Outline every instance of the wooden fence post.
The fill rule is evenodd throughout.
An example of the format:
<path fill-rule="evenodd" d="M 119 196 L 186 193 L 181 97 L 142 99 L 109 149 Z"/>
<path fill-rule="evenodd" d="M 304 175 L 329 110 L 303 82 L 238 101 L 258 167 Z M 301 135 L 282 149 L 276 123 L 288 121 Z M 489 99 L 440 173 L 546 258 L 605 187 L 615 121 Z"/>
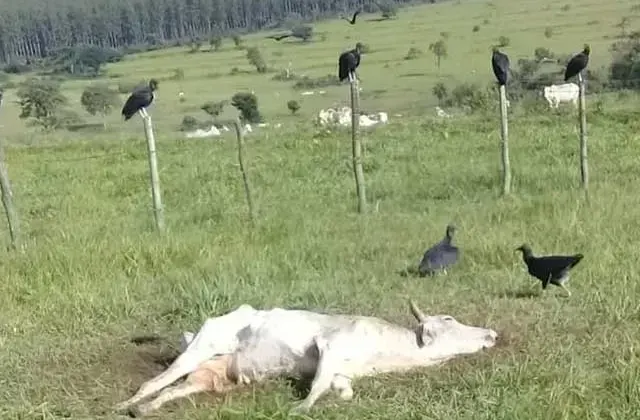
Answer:
<path fill-rule="evenodd" d="M 10 236 L 12 249 L 16 249 L 19 248 L 20 243 L 19 220 L 13 202 L 13 195 L 10 181 L 5 161 L 4 146 L 3 142 L 0 139 L 0 185 L 3 205 L 6 214 Z M 3 94 L 0 90 L 0 107 L 2 106 L 3 98 Z"/>
<path fill-rule="evenodd" d="M 500 103 L 501 131 L 501 155 L 503 174 L 503 186 L 502 191 L 503 195 L 509 195 L 511 190 L 511 172 L 508 139 L 508 114 L 506 92 L 506 85 L 499 85 Z"/>
<path fill-rule="evenodd" d="M 582 75 L 582 71 L 578 74 L 579 90 L 579 113 L 580 135 L 580 157 L 581 179 L 583 188 L 587 197 L 588 197 L 589 178 L 587 146 L 587 131 L 586 112 L 585 89 L 585 82 Z"/>
<path fill-rule="evenodd" d="M 141 113 L 144 123 L 145 134 L 147 142 L 150 176 L 151 188 L 153 203 L 155 221 L 157 229 L 161 232 L 165 229 L 163 209 L 160 190 L 160 184 L 158 170 L 156 146 L 151 117 L 146 113 Z"/>
<path fill-rule="evenodd" d="M 362 148 L 360 139 L 358 134 L 359 124 L 359 97 L 358 80 L 355 74 L 350 83 L 352 123 L 352 154 L 354 171 L 358 201 L 358 212 L 363 214 L 366 210 L 366 199 L 364 175 L 362 161 Z"/>
<path fill-rule="evenodd" d="M 235 128 L 237 140 L 238 154 L 238 159 L 240 168 L 242 175 L 245 192 L 246 199 L 248 207 L 249 215 L 252 226 L 255 226 L 255 216 L 252 197 L 250 185 L 246 169 L 244 165 L 244 145 L 242 127 L 237 117 L 233 122 Z"/>

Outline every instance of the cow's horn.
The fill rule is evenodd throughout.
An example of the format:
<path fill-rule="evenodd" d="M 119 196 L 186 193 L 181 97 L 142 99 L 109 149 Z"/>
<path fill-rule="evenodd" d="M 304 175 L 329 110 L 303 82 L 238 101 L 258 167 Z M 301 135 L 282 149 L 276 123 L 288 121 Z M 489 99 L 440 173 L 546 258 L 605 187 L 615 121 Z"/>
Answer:
<path fill-rule="evenodd" d="M 426 317 L 423 313 L 418 307 L 414 301 L 410 299 L 409 302 L 410 308 L 413 315 L 418 321 L 422 323 L 426 321 Z"/>

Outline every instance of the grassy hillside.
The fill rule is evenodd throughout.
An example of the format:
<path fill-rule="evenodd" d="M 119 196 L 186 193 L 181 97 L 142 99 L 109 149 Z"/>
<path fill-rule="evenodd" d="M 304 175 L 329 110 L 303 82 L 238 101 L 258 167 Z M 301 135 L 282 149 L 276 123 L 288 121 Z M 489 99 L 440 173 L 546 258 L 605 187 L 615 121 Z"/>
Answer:
<path fill-rule="evenodd" d="M 329 87 L 325 95 L 301 97 L 288 83 L 271 81 L 272 74 L 227 75 L 232 68 L 251 70 L 242 51 L 234 50 L 229 40 L 221 52 L 190 54 L 180 48 L 135 56 L 107 68 L 111 82 L 171 76 L 175 67 L 184 70 L 185 80 L 163 80 L 151 112 L 155 120 L 168 233 L 159 238 L 152 229 L 146 150 L 138 117 L 125 124 L 115 112 L 105 133 L 43 133 L 27 128 L 17 118 L 13 89 L 0 115 L 9 168 L 26 244 L 25 252 L 5 254 L 0 269 L 0 369 L 0 419 L 119 418 L 110 409 L 163 367 L 156 361 L 174 345 L 181 330 L 197 330 L 204 319 L 247 303 L 260 307 L 295 306 L 326 311 L 370 314 L 412 326 L 405 298 L 412 295 L 428 313 L 448 313 L 465 323 L 491 326 L 502 335 L 499 347 L 437 368 L 356 381 L 354 402 L 342 403 L 333 396 L 320 401 L 310 417 L 326 419 L 420 418 L 485 420 L 584 419 L 637 419 L 640 415 L 639 275 L 634 266 L 640 199 L 636 193 L 639 120 L 634 96 L 604 98 L 589 114 L 591 201 L 586 203 L 580 190 L 575 111 L 529 113 L 517 109 L 510 126 L 514 188 L 513 197 L 499 200 L 499 127 L 496 111 L 442 121 L 433 118 L 433 83 L 490 82 L 489 47 L 500 35 L 509 37 L 512 63 L 541 46 L 565 53 L 579 50 L 585 41 L 593 46 L 592 68 L 607 66 L 619 19 L 631 15 L 632 2 L 573 2 L 567 10 L 555 2 L 505 1 L 449 3 L 404 10 L 395 22 L 373 23 L 326 22 L 315 27 L 327 40 L 302 44 L 264 39 L 265 33 L 245 38 L 248 46 L 258 45 L 272 67 L 282 68 L 292 61 L 294 71 L 316 77 L 335 72 L 337 55 L 359 40 L 371 45 L 361 67 L 363 108 L 390 112 L 391 124 L 364 135 L 366 177 L 371 214 L 357 216 L 347 133 L 317 137 L 310 120 L 323 107 L 348 100 L 348 87 Z M 199 108 L 204 101 L 226 99 L 239 90 L 255 90 L 267 120 L 284 123 L 281 129 L 264 129 L 247 136 L 247 157 L 259 219 L 256 229 L 250 231 L 233 140 L 181 140 L 175 129 L 185 114 L 206 117 Z M 277 381 L 223 398 L 206 396 L 167 407 L 157 414 L 164 419 L 281 419 L 299 398 L 287 383 Z M 539 294 L 540 284 L 529 278 L 515 248 L 527 241 L 537 253 L 584 253 L 568 286 L 574 295 L 567 300 L 556 287 Z M 440 239 L 448 222 L 456 223 L 463 259 L 447 276 L 425 279 L 399 276 L 398 271 L 417 263 L 426 247 Z M 449 54 L 438 73 L 427 45 L 449 32 Z M 166 344 L 137 346 L 128 341 L 131 336 L 151 333 L 166 337 Z M 64 93 L 78 103 L 85 81 L 64 82 Z M 301 116 L 291 117 L 285 105 L 289 99 L 301 99 Z M 426 53 L 418 60 L 401 60 L 412 45 Z M 5 246 L 8 235 L 2 224 L 0 238 Z M 185 91 L 187 102 L 178 102 L 178 92 Z M 555 34 L 548 40 L 543 33 L 548 26 Z"/>
<path fill-rule="evenodd" d="M 265 38 L 265 34 L 256 34 L 245 37 L 245 45 L 258 47 L 271 68 L 278 72 L 290 65 L 294 73 L 314 78 L 336 73 L 338 53 L 350 48 L 358 41 L 366 43 L 372 52 L 364 56 L 360 72 L 362 80 L 362 106 L 369 110 L 390 110 L 420 114 L 432 114 L 435 101 L 430 90 L 439 80 L 452 87 L 462 82 L 474 82 L 483 85 L 492 80 L 490 65 L 490 48 L 502 35 L 510 39 L 510 45 L 505 49 L 515 67 L 518 58 L 531 58 L 535 47 L 545 47 L 558 54 L 576 53 L 586 41 L 592 45 L 591 69 L 606 71 L 611 61 L 610 46 L 621 31 L 617 26 L 622 17 L 631 17 L 629 29 L 634 27 L 633 1 L 621 1 L 607 4 L 593 0 L 583 0 L 575 4 L 495 1 L 448 2 L 402 10 L 397 20 L 376 23 L 377 15 L 361 15 L 359 24 L 351 26 L 344 21 L 333 21 L 315 25 L 316 41 L 306 44 L 289 38 L 279 42 Z M 107 80 L 115 87 L 118 83 L 135 82 L 149 77 L 171 78 L 179 68 L 184 74 L 184 80 L 163 80 L 153 112 L 161 136 L 174 136 L 173 132 L 186 114 L 202 118 L 207 117 L 199 108 L 204 102 L 228 99 L 238 91 L 254 90 L 258 96 L 262 112 L 270 120 L 284 120 L 290 114 L 285 105 L 289 99 L 300 100 L 302 107 L 301 116 L 314 117 L 321 108 L 348 101 L 348 88 L 336 86 L 324 88 L 325 95 L 301 96 L 302 90 L 292 90 L 293 83 L 272 80 L 275 73 L 261 75 L 247 62 L 245 50 L 236 50 L 231 39 L 225 39 L 221 52 L 189 54 L 187 48 L 177 48 L 127 57 L 125 62 L 108 67 Z M 434 57 L 428 49 L 429 45 L 441 38 L 443 32 L 447 34 L 448 57 L 443 60 L 439 71 L 436 66 Z M 86 81 L 70 81 L 64 83 L 65 93 L 83 116 L 87 116 L 78 103 Z M 404 60 L 408 50 L 413 47 L 422 51 L 423 55 L 416 60 Z M 24 133 L 23 125 L 5 123 L 7 134 Z M 138 123 L 124 125 L 123 130 L 132 135 L 141 129 Z M 5 110 L 6 120 L 13 120 L 19 111 L 8 106 Z M 119 114 L 115 111 L 110 120 L 111 124 L 118 127 Z M 177 95 L 182 90 L 188 101 L 179 104 Z M 233 68 L 240 69 L 240 74 L 228 76 Z M 544 36 L 547 28 L 551 30 L 551 38 Z M 472 32 L 475 25 L 480 27 L 479 32 Z"/>

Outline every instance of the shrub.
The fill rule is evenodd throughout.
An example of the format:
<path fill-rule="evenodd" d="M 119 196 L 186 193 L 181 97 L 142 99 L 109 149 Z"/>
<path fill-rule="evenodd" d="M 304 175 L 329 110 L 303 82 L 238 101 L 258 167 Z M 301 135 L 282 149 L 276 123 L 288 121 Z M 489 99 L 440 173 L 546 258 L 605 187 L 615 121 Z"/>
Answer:
<path fill-rule="evenodd" d="M 194 53 L 199 52 L 201 48 L 203 43 L 201 39 L 197 38 L 192 38 L 191 40 L 190 49 L 189 53 Z"/>
<path fill-rule="evenodd" d="M 233 95 L 231 102 L 232 106 L 239 110 L 241 115 L 240 118 L 244 123 L 257 123 L 262 122 L 262 117 L 259 111 L 257 97 L 251 93 L 240 92 Z"/>
<path fill-rule="evenodd" d="M 257 47 L 252 47 L 247 49 L 247 52 L 246 56 L 249 62 L 254 66 L 255 66 L 258 73 L 266 73 L 268 69 L 265 61 L 262 55 Z"/>
<path fill-rule="evenodd" d="M 510 45 L 510 40 L 508 37 L 504 36 L 500 36 L 498 39 L 498 47 L 502 48 L 506 47 Z"/>
<path fill-rule="evenodd" d="M 62 116 L 63 112 L 63 108 L 68 102 L 67 98 L 61 93 L 60 83 L 50 80 L 34 78 L 30 78 L 20 84 L 17 94 L 21 111 L 19 119 L 31 119 L 36 124 L 47 130 L 59 127 L 63 122 Z"/>
<path fill-rule="evenodd" d="M 417 48 L 413 47 L 411 47 L 408 51 L 404 58 L 406 60 L 412 60 L 417 59 L 423 55 L 423 51 Z"/>
<path fill-rule="evenodd" d="M 454 106 L 474 111 L 483 110 L 488 109 L 491 99 L 488 92 L 475 84 L 467 83 L 462 83 L 452 90 L 448 100 L 447 105 Z"/>
<path fill-rule="evenodd" d="M 292 114 L 296 114 L 297 112 L 301 107 L 297 100 L 291 100 L 287 102 L 287 107 L 291 112 Z"/>
<path fill-rule="evenodd" d="M 198 120 L 194 117 L 189 115 L 185 115 L 187 116 L 184 116 L 180 125 L 180 131 L 192 131 L 198 128 L 200 124 Z"/>
<path fill-rule="evenodd" d="M 31 66 L 25 64 L 13 62 L 8 64 L 3 68 L 3 72 L 10 74 L 21 74 L 26 73 L 32 71 Z"/>
<path fill-rule="evenodd" d="M 214 102 L 212 101 L 204 103 L 201 107 L 202 110 L 213 117 L 217 117 L 218 116 L 223 112 L 224 108 L 224 107 L 228 102 L 228 100 L 222 100 L 224 101 Z"/>
<path fill-rule="evenodd" d="M 441 39 L 436 42 L 429 45 L 429 49 L 433 54 L 435 58 L 436 62 L 437 68 L 440 69 L 442 59 L 448 57 L 448 50 L 445 41 Z"/>
<path fill-rule="evenodd" d="M 244 42 L 240 35 L 238 34 L 233 34 L 231 37 L 233 41 L 236 48 L 237 49 L 242 49 L 244 48 L 243 43 Z"/>
<path fill-rule="evenodd" d="M 287 68 L 288 69 L 283 69 L 272 77 L 272 80 L 277 81 L 290 81 L 298 79 L 294 72 Z"/>
<path fill-rule="evenodd" d="M 329 74 L 323 77 L 313 78 L 306 76 L 299 79 L 294 85 L 294 89 L 309 89 L 326 87 L 331 86 L 339 86 L 340 82 L 338 78 L 335 74 Z"/>
<path fill-rule="evenodd" d="M 547 38 L 551 38 L 553 35 L 553 28 L 551 27 L 546 27 L 544 31 L 544 36 Z"/>
<path fill-rule="evenodd" d="M 397 14 L 398 8 L 396 4 L 391 2 L 392 1 L 386 1 L 382 3 L 377 3 L 379 9 L 381 13 L 382 18 L 386 19 L 390 19 L 395 17 Z"/>
<path fill-rule="evenodd" d="M 539 47 L 534 50 L 534 56 L 535 60 L 540 61 L 546 58 L 550 59 L 554 59 L 554 54 L 548 49 L 543 47 Z"/>
<path fill-rule="evenodd" d="M 439 104 L 444 104 L 448 97 L 448 90 L 444 84 L 445 83 L 439 82 L 434 85 L 432 89 L 433 96 L 434 95 L 438 100 Z"/>
<path fill-rule="evenodd" d="M 309 41 L 313 36 L 313 27 L 309 25 L 300 25 L 295 27 L 291 30 L 291 32 L 292 36 L 296 38 L 302 39 L 305 42 Z"/>
<path fill-rule="evenodd" d="M 635 36 L 635 34 L 631 34 L 627 39 L 614 43 L 611 48 L 614 57 L 609 69 L 609 77 L 612 85 L 618 88 L 631 88 L 636 89 L 640 87 L 640 37 Z"/>
<path fill-rule="evenodd" d="M 105 117 L 112 112 L 119 102 L 118 93 L 110 88 L 105 84 L 95 84 L 87 87 L 82 93 L 80 102 L 86 111 L 93 116 L 99 114 Z M 103 122 L 105 129 L 106 127 L 106 122 Z"/>
<path fill-rule="evenodd" d="M 209 41 L 210 47 L 212 51 L 217 51 L 221 48 L 223 41 L 222 37 L 217 35 L 212 37 L 211 37 Z"/>
<path fill-rule="evenodd" d="M 478 25 L 474 25 L 472 29 L 473 34 L 474 33 L 479 32 L 480 28 L 480 26 Z"/>

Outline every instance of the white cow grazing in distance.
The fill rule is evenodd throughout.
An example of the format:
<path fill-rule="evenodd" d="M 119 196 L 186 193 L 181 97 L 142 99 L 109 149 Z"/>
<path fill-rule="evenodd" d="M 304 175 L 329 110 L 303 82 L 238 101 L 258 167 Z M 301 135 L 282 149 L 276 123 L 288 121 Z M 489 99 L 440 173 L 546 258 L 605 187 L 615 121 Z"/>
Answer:
<path fill-rule="evenodd" d="M 130 415 L 145 415 L 169 401 L 196 393 L 210 391 L 221 393 L 241 385 L 287 374 L 313 380 L 309 394 L 294 411 L 306 411 L 324 394 L 331 389 L 338 391 L 341 398 L 347 401 L 353 397 L 352 379 L 384 372 L 399 372 L 418 367 L 435 365 L 462 354 L 470 354 L 495 345 L 497 334 L 494 330 L 461 324 L 449 315 L 425 316 L 411 300 L 411 310 L 419 325 L 412 330 L 374 317 L 337 314 L 332 315 L 303 310 L 290 310 L 278 308 L 259 310 L 245 304 L 224 315 L 208 319 L 196 335 L 186 332 L 182 336 L 183 352 L 163 373 L 144 383 L 133 397 L 117 406 L 117 410 L 129 410 Z M 162 390 L 156 398 L 133 409 L 131 407 Z M 186 375 L 188 379 L 181 384 L 165 388 Z"/>
<path fill-rule="evenodd" d="M 564 83 L 564 84 L 545 86 L 543 92 L 543 96 L 548 102 L 551 108 L 558 108 L 559 103 L 564 102 L 572 102 L 576 107 L 579 95 L 579 86 L 574 83 Z"/>

